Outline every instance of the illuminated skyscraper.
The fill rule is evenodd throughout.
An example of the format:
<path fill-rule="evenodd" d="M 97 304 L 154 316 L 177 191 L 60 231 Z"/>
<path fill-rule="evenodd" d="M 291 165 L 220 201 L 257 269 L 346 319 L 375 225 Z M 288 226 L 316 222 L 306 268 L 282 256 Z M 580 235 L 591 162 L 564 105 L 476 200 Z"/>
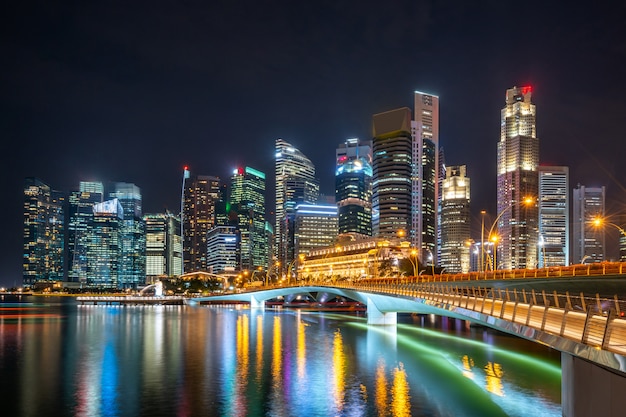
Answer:
<path fill-rule="evenodd" d="M 439 97 L 432 94 L 415 91 L 414 96 L 414 120 L 412 124 L 412 181 L 411 202 L 413 209 L 411 216 L 411 230 L 409 237 L 413 246 L 422 249 L 422 256 L 427 252 L 437 257 L 437 249 L 439 192 L 439 187 L 443 174 L 439 159 Z"/>
<path fill-rule="evenodd" d="M 392 238 L 397 237 L 400 231 L 406 233 L 412 229 L 412 178 L 413 170 L 412 149 L 413 143 L 411 131 L 411 110 L 405 107 L 377 114 L 373 115 L 373 164 L 372 223 L 373 236 L 381 238 Z"/>
<path fill-rule="evenodd" d="M 565 166 L 539 166 L 539 224 L 538 249 L 539 267 L 565 266 L 570 264 L 570 257 L 569 240 L 570 236 L 569 195 L 569 169 Z"/>
<path fill-rule="evenodd" d="M 113 183 L 113 189 L 108 196 L 111 198 L 117 198 L 123 210 L 123 221 L 121 231 L 121 258 L 119 263 L 118 288 L 137 288 L 138 285 L 143 285 L 145 281 L 146 275 L 145 255 L 146 247 L 145 225 L 142 216 L 142 197 L 140 188 L 134 184 L 121 182 Z"/>
<path fill-rule="evenodd" d="M 361 144 L 357 138 L 347 140 L 336 149 L 335 200 L 337 204 L 339 233 L 353 233 L 366 236 L 372 236 L 372 227 L 371 223 L 372 214 L 371 210 L 372 186 L 371 146 L 367 144 Z"/>
<path fill-rule="evenodd" d="M 466 175 L 466 165 L 446 167 L 446 176 L 442 183 L 441 220 L 441 255 L 440 264 L 446 268 L 446 272 L 455 273 L 466 273 L 470 271 L 470 248 L 468 244 L 470 237 L 470 180 Z"/>
<path fill-rule="evenodd" d="M 287 142 L 279 138 L 276 142 L 275 164 L 276 184 L 275 237 L 276 252 L 282 269 L 294 259 L 295 254 L 294 241 L 293 215 L 298 204 L 317 204 L 319 193 L 319 182 L 315 176 L 315 166 L 304 154 Z"/>
<path fill-rule="evenodd" d="M 605 228 L 601 227 L 594 227 L 591 220 L 597 216 L 605 218 L 605 187 L 587 187 L 579 184 L 573 191 L 572 206 L 573 206 L 572 263 L 582 263 L 601 262 L 605 260 Z"/>
<path fill-rule="evenodd" d="M 239 235 L 240 261 L 239 270 L 253 270 L 260 266 L 267 268 L 269 259 L 269 244 L 265 231 L 265 174 L 250 167 L 236 169 L 231 178 L 231 190 L 229 200 L 231 218 L 236 221 L 236 225 Z"/>
<path fill-rule="evenodd" d="M 87 285 L 87 248 L 91 240 L 90 231 L 90 226 L 94 218 L 94 205 L 103 201 L 104 195 L 104 185 L 100 182 L 80 182 L 78 191 L 71 192 L 69 196 L 69 202 L 68 243 L 67 247 L 68 257 L 68 281 Z"/>
<path fill-rule="evenodd" d="M 123 245 L 124 211 L 118 199 L 114 199 L 94 204 L 92 208 L 93 216 L 87 228 L 87 241 L 86 256 L 87 260 L 86 281 L 87 286 L 96 287 L 117 288 L 123 286 L 120 282 L 120 274 L 122 261 Z"/>
<path fill-rule="evenodd" d="M 497 147 L 497 208 L 499 218 L 497 228 L 499 237 L 497 250 L 498 268 L 513 269 L 535 268 L 537 264 L 538 224 L 538 211 L 537 204 L 523 204 L 524 199 L 531 198 L 536 202 L 539 190 L 538 183 L 539 141 L 536 135 L 535 106 L 531 101 L 531 87 L 514 87 L 506 91 L 505 106 L 501 111 L 501 135 Z"/>
<path fill-rule="evenodd" d="M 156 214 L 145 214 L 143 217 L 146 229 L 146 281 L 153 284 L 156 279 L 166 277 L 176 277 L 182 275 L 182 240 L 180 234 L 180 219 L 176 216 L 170 213 L 158 213 Z"/>
<path fill-rule="evenodd" d="M 207 271 L 214 274 L 218 274 L 227 271 L 231 272 L 239 269 L 240 261 L 240 252 L 236 226 L 215 226 L 207 233 L 207 245 L 208 249 L 207 256 Z"/>
<path fill-rule="evenodd" d="M 62 193 L 54 190 L 37 178 L 31 177 L 25 179 L 24 196 L 24 222 L 23 285 L 32 285 L 39 281 L 64 281 L 64 259 L 65 239 L 64 232 L 65 228 L 64 215 L 66 197 Z"/>
<path fill-rule="evenodd" d="M 183 248 L 183 273 L 202 271 L 207 272 L 207 232 L 216 224 L 216 203 L 220 197 L 220 181 L 219 177 L 200 175 L 192 175 L 185 169 L 182 210 Z"/>

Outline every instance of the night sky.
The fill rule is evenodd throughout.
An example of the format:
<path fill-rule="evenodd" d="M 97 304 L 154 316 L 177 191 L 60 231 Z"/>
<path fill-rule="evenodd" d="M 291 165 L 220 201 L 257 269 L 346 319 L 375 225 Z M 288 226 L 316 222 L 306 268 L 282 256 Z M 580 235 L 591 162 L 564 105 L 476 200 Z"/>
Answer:
<path fill-rule="evenodd" d="M 269 195 L 273 195 L 274 140 L 280 136 L 297 147 L 315 163 L 324 194 L 333 194 L 334 149 L 349 137 L 371 138 L 371 115 L 403 106 L 413 107 L 413 91 L 424 91 L 440 96 L 440 141 L 448 165 L 466 164 L 472 183 L 472 205 L 479 230 L 478 212 L 483 208 L 496 217 L 496 145 L 506 88 L 531 84 L 536 107 L 541 164 L 570 166 L 570 185 L 607 186 L 608 214 L 626 213 L 626 138 L 626 6 L 569 3 L 538 1 L 320 1 L 108 1 L 67 2 L 49 1 L 12 2 L 2 7 L 0 33 L 2 63 L 0 71 L 1 182 L 5 200 L 0 206 L 4 231 L 0 251 L 0 285 L 21 285 L 23 183 L 26 176 L 35 176 L 61 192 L 76 189 L 80 181 L 120 181 L 134 183 L 142 188 L 144 212 L 178 211 L 183 165 L 188 165 L 193 173 L 228 178 L 234 167 L 247 165 L 267 173 Z"/>

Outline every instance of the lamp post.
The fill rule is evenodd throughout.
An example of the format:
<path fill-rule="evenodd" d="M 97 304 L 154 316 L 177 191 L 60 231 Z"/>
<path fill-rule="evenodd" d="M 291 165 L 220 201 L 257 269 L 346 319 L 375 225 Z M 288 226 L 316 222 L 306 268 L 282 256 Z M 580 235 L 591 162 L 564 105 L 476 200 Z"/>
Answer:
<path fill-rule="evenodd" d="M 487 235 L 488 239 L 491 240 L 492 233 L 494 228 L 503 214 L 514 206 L 520 204 L 528 205 L 534 202 L 534 197 L 525 197 L 522 201 L 518 202 L 511 201 L 507 206 L 498 213 L 494 221 L 491 226 Z M 495 253 L 495 246 L 494 248 L 494 255 Z M 493 266 L 495 269 L 495 262 Z"/>
<path fill-rule="evenodd" d="M 484 244 L 484 222 L 486 211 L 487 210 L 481 210 L 481 245 L 480 260 L 479 265 L 480 263 L 480 272 L 484 272 L 485 270 L 484 257 L 485 259 Z"/>
<path fill-rule="evenodd" d="M 418 251 L 415 249 L 410 250 L 409 259 L 413 267 L 413 277 L 417 276 L 418 272 L 417 271 L 419 263 L 419 261 L 417 257 Z M 415 260 L 412 260 L 414 256 Z"/>
<path fill-rule="evenodd" d="M 499 239 L 498 235 L 494 235 L 490 237 L 491 243 L 492 241 L 493 253 L 493 259 L 492 270 L 494 271 L 498 269 L 497 265 L 497 243 Z"/>
<path fill-rule="evenodd" d="M 597 228 L 601 227 L 606 224 L 611 226 L 615 228 L 619 231 L 620 235 L 619 243 L 620 249 L 620 259 L 622 254 L 622 248 L 626 247 L 626 232 L 623 228 L 616 224 L 611 222 L 607 221 L 605 217 L 597 216 L 591 219 L 592 225 Z"/>
<path fill-rule="evenodd" d="M 434 263 L 434 257 L 432 252 L 427 248 L 424 249 L 429 253 L 429 258 L 431 262 L 432 271 L 432 275 L 434 279 L 435 274 Z"/>
<path fill-rule="evenodd" d="M 546 243 L 542 234 L 539 237 L 538 244 L 540 248 L 541 260 L 542 260 L 541 264 L 542 268 L 546 268 L 547 267 L 546 262 L 546 251 L 545 247 Z"/>
<path fill-rule="evenodd" d="M 267 286 L 271 279 L 271 272 L 280 266 L 280 261 L 276 261 L 274 264 L 270 265 L 266 274 L 265 281 L 265 286 Z"/>

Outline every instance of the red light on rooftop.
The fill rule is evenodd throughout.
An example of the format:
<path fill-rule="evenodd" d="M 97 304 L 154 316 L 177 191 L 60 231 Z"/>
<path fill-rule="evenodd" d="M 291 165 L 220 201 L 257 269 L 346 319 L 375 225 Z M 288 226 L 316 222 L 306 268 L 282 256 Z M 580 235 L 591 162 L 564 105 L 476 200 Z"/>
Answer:
<path fill-rule="evenodd" d="M 184 166 L 184 170 L 187 171 L 188 170 L 188 166 Z"/>
<path fill-rule="evenodd" d="M 532 87 L 530 86 L 525 86 L 521 88 L 521 91 L 524 96 L 525 95 L 532 92 Z"/>
<path fill-rule="evenodd" d="M 244 172 L 243 168 L 239 167 L 238 169 L 238 173 L 239 175 L 243 175 L 244 173 Z"/>

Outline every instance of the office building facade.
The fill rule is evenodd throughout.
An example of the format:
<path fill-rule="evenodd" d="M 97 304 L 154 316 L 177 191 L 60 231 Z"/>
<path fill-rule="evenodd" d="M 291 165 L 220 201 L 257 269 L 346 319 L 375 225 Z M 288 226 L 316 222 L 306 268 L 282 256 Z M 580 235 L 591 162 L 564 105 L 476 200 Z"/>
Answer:
<path fill-rule="evenodd" d="M 180 218 L 170 213 L 150 213 L 144 214 L 143 219 L 145 224 L 146 244 L 146 283 L 152 284 L 157 280 L 169 277 L 179 277 L 182 273 L 182 241 L 180 233 Z"/>
<path fill-rule="evenodd" d="M 79 182 L 79 190 L 70 192 L 69 198 L 68 219 L 67 249 L 68 257 L 68 281 L 79 284 L 82 286 L 87 285 L 87 281 L 88 255 L 87 250 L 91 240 L 90 232 L 94 217 L 94 206 L 104 201 L 104 185 L 100 182 Z"/>
<path fill-rule="evenodd" d="M 352 233 L 365 236 L 372 236 L 372 209 L 371 205 L 372 195 L 372 181 L 371 148 L 370 144 L 362 144 L 357 138 L 351 138 L 337 148 L 336 153 L 335 188 L 335 199 L 338 211 L 338 230 L 340 234 Z"/>
<path fill-rule="evenodd" d="M 538 245 L 538 267 L 566 266 L 570 264 L 570 229 L 569 168 L 565 166 L 539 166 L 538 171 L 539 176 L 538 221 L 539 226 Z"/>
<path fill-rule="evenodd" d="M 207 271 L 207 232 L 216 225 L 216 203 L 220 198 L 220 177 L 201 175 L 192 175 L 189 170 L 185 167 L 183 179 L 182 205 L 181 210 L 182 216 L 183 256 L 183 273 Z"/>
<path fill-rule="evenodd" d="M 588 187 L 579 184 L 573 189 L 572 200 L 572 263 L 582 263 L 601 262 L 606 259 L 605 246 L 605 229 L 602 227 L 596 227 L 593 223 L 593 219 L 597 217 L 605 218 L 605 187 Z"/>
<path fill-rule="evenodd" d="M 412 186 L 411 197 L 413 210 L 411 220 L 411 232 L 409 236 L 413 247 L 421 248 L 422 254 L 428 253 L 434 256 L 434 262 L 437 263 L 438 210 L 440 201 L 439 188 L 442 176 L 439 154 L 439 97 L 429 93 L 414 91 L 414 117 L 412 125 L 412 134 L 413 138 L 412 149 Z"/>
<path fill-rule="evenodd" d="M 466 174 L 466 165 L 446 167 L 446 176 L 442 183 L 440 227 L 441 231 L 441 255 L 440 264 L 449 273 L 466 273 L 470 271 L 470 184 L 470 179 Z"/>
<path fill-rule="evenodd" d="M 412 229 L 412 189 L 413 161 L 412 154 L 413 146 L 411 122 L 411 110 L 405 107 L 373 115 L 372 168 L 373 173 L 372 188 L 372 231 L 374 237 L 385 238 L 395 238 L 400 233 L 409 233 Z"/>
<path fill-rule="evenodd" d="M 239 270 L 240 260 L 240 245 L 237 228 L 234 226 L 214 226 L 207 234 L 207 272 L 214 274 L 218 274 L 226 272 L 231 272 Z"/>
<path fill-rule="evenodd" d="M 315 175 L 315 166 L 303 153 L 286 141 L 280 138 L 275 141 L 275 177 L 276 203 L 274 236 L 275 234 L 275 254 L 282 270 L 295 259 L 294 228 L 294 219 L 295 209 L 298 204 L 316 204 L 319 196 L 319 182 Z"/>
<path fill-rule="evenodd" d="M 86 254 L 87 259 L 86 282 L 87 287 L 119 288 L 125 285 L 119 281 L 122 267 L 124 215 L 124 211 L 118 199 L 114 198 L 93 205 L 93 216 L 87 228 L 87 241 Z"/>
<path fill-rule="evenodd" d="M 112 190 L 109 194 L 109 198 L 117 199 L 123 210 L 123 218 L 121 230 L 121 257 L 119 265 L 118 288 L 131 288 L 136 289 L 138 285 L 144 285 L 146 274 L 145 256 L 146 246 L 145 226 L 142 213 L 142 197 L 140 188 L 134 184 L 122 182 L 117 182 L 112 185 Z"/>
<path fill-rule="evenodd" d="M 265 193 L 266 179 L 264 173 L 250 167 L 236 169 L 231 178 L 231 189 L 229 199 L 229 210 L 231 214 L 230 218 L 234 221 L 239 234 L 240 264 L 238 270 L 253 270 L 260 266 L 267 268 L 269 259 L 269 243 L 265 230 Z"/>
<path fill-rule="evenodd" d="M 39 282 L 59 282 L 64 280 L 65 268 L 65 207 L 66 199 L 63 193 L 53 190 L 38 178 L 29 177 L 25 179 L 24 192 L 24 218 L 23 241 L 23 284 L 29 286 Z"/>
<path fill-rule="evenodd" d="M 532 91 L 531 87 L 514 87 L 506 91 L 505 106 L 501 111 L 501 133 L 497 148 L 497 217 L 498 245 L 496 249 L 498 256 L 498 264 L 495 268 L 514 269 L 536 268 L 537 263 L 538 221 L 538 208 L 536 202 L 539 189 L 538 182 L 539 142 L 536 133 L 536 109 L 531 100 Z M 536 203 L 530 204 L 523 204 L 526 198 L 532 198 Z"/>

